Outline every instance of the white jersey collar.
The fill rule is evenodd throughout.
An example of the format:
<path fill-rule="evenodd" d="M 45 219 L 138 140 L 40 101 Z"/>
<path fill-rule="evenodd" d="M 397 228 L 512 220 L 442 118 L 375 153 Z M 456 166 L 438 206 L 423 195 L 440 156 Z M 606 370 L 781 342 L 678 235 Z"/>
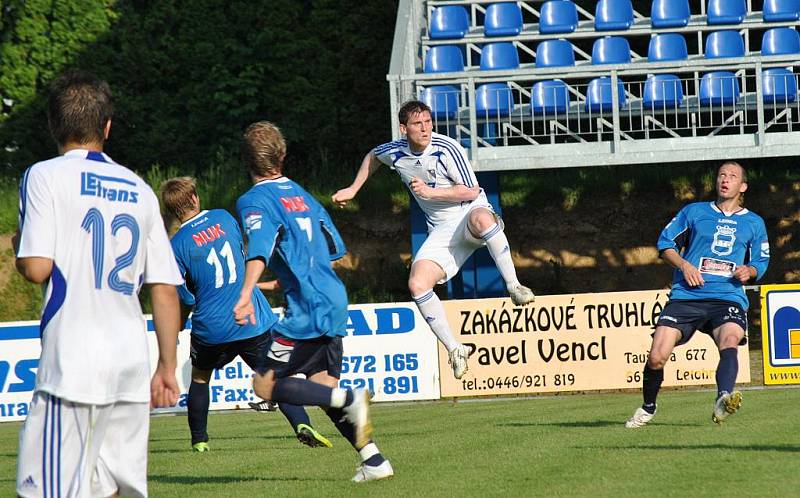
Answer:
<path fill-rule="evenodd" d="M 288 178 L 284 176 L 280 177 L 275 179 L 268 179 L 262 180 L 256 183 L 255 185 L 259 185 L 271 183 L 285 183 L 291 180 Z"/>
<path fill-rule="evenodd" d="M 713 210 L 725 216 L 737 216 L 746 214 L 750 211 L 746 208 L 742 208 L 730 214 L 730 215 L 726 214 L 717 206 L 715 201 L 711 201 L 709 204 Z"/>
<path fill-rule="evenodd" d="M 90 151 L 87 149 L 71 149 L 63 154 L 64 157 L 78 157 L 86 159 L 90 152 L 94 152 L 96 154 L 100 154 L 104 158 L 106 162 L 115 164 L 113 160 L 105 153 L 101 151 Z"/>

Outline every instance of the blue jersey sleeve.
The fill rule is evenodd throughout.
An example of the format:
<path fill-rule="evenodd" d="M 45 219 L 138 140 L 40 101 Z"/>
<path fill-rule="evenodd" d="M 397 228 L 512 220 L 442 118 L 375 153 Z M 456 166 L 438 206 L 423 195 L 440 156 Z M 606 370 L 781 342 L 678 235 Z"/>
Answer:
<path fill-rule="evenodd" d="M 181 302 L 182 303 L 187 306 L 193 306 L 196 304 L 195 297 L 188 288 L 186 283 L 187 279 L 187 269 L 184 261 L 182 248 L 179 242 L 179 236 L 176 235 L 172 240 L 171 243 L 176 261 L 181 275 L 184 279 L 184 283 L 178 286 L 177 287 L 178 295 Z"/>
<path fill-rule="evenodd" d="M 668 249 L 673 249 L 680 253 L 685 246 L 689 235 L 690 228 L 688 212 L 689 206 L 686 206 L 678 213 L 662 231 L 657 244 L 657 248 L 660 253 Z"/>
<path fill-rule="evenodd" d="M 253 203 L 243 202 L 237 202 L 237 208 L 244 231 L 248 238 L 246 260 L 261 258 L 268 264 L 273 253 L 279 236 L 282 229 L 282 225 L 277 223 L 270 217 L 270 213 L 266 209 Z"/>
<path fill-rule="evenodd" d="M 769 263 L 770 253 L 769 244 L 765 226 L 763 220 L 758 218 L 754 225 L 754 236 L 750 244 L 748 254 L 749 260 L 748 264 L 757 270 L 756 280 L 760 280 L 766 271 Z"/>
<path fill-rule="evenodd" d="M 347 252 L 345 244 L 340 234 L 332 221 L 328 212 L 313 196 L 308 195 L 308 197 L 315 207 L 321 231 L 325 237 L 331 261 L 335 261 L 345 256 Z"/>

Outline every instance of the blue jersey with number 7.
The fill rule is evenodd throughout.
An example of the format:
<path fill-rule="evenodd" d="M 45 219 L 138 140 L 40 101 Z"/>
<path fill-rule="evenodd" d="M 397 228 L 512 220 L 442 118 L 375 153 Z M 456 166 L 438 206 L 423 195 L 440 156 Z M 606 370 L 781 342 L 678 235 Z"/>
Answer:
<path fill-rule="evenodd" d="M 247 259 L 261 258 L 280 280 L 287 302 L 284 318 L 275 326 L 275 330 L 286 337 L 303 340 L 324 336 L 344 336 L 347 319 L 347 296 L 345 287 L 332 268 L 331 261 L 343 257 L 346 251 L 342 239 L 324 208 L 307 192 L 296 183 L 284 176 L 277 179 L 259 182 L 237 200 L 237 209 L 248 238 Z"/>
<path fill-rule="evenodd" d="M 233 309 L 238 299 L 244 279 L 245 267 L 241 232 L 235 219 L 226 210 L 214 209 L 200 213 L 183 223 L 171 241 L 177 262 L 186 283 L 179 288 L 179 295 L 183 304 L 194 307 L 192 317 L 192 333 L 206 343 L 217 344 L 246 339 L 260 334 L 271 329 L 277 319 L 260 290 L 254 288 L 253 301 L 256 312 L 256 324 L 236 325 L 233 315 Z"/>

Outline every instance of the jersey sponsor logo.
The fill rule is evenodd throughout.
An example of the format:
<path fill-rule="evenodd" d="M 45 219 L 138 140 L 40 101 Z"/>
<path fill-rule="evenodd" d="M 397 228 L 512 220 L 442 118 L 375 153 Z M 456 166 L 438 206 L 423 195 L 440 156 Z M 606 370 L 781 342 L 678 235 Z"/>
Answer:
<path fill-rule="evenodd" d="M 257 212 L 250 212 L 245 215 L 245 229 L 248 234 L 252 231 L 261 229 L 262 221 L 262 217 L 261 213 Z"/>
<path fill-rule="evenodd" d="M 734 220 L 725 218 L 721 218 L 716 221 L 719 223 L 737 224 L 738 223 Z"/>
<path fill-rule="evenodd" d="M 737 265 L 734 262 L 706 257 L 701 258 L 699 268 L 700 272 L 715 275 L 728 277 L 732 277 Z"/>
<path fill-rule="evenodd" d="M 208 221 L 208 217 L 206 216 L 204 216 L 204 217 L 191 223 L 190 227 L 193 228 Z"/>
<path fill-rule="evenodd" d="M 202 247 L 204 245 L 220 238 L 226 235 L 226 232 L 221 228 L 221 224 L 218 223 L 199 232 L 192 234 L 192 238 L 198 247 Z"/>
<path fill-rule="evenodd" d="M 280 197 L 280 201 L 284 208 L 286 212 L 303 212 L 310 211 L 310 209 L 307 205 L 304 198 L 301 196 L 293 196 L 291 197 Z"/>
<path fill-rule="evenodd" d="M 736 238 L 735 233 L 737 229 L 735 228 L 723 225 L 717 225 L 716 228 L 711 246 L 711 251 L 715 254 L 722 256 L 730 255 L 733 251 L 734 245 Z"/>
<path fill-rule="evenodd" d="M 81 195 L 104 198 L 109 201 L 116 202 L 138 203 L 138 196 L 139 192 L 122 187 L 125 186 L 136 186 L 136 183 L 123 178 L 99 175 L 88 172 L 81 172 Z"/>

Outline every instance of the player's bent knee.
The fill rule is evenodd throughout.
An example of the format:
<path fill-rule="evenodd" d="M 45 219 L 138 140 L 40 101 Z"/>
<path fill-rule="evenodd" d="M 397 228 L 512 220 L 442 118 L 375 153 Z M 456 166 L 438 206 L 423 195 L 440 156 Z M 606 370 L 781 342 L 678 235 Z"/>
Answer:
<path fill-rule="evenodd" d="M 259 397 L 266 400 L 271 400 L 274 383 L 275 379 L 273 370 L 268 370 L 265 374 L 256 373 L 253 382 L 254 393 Z"/>

